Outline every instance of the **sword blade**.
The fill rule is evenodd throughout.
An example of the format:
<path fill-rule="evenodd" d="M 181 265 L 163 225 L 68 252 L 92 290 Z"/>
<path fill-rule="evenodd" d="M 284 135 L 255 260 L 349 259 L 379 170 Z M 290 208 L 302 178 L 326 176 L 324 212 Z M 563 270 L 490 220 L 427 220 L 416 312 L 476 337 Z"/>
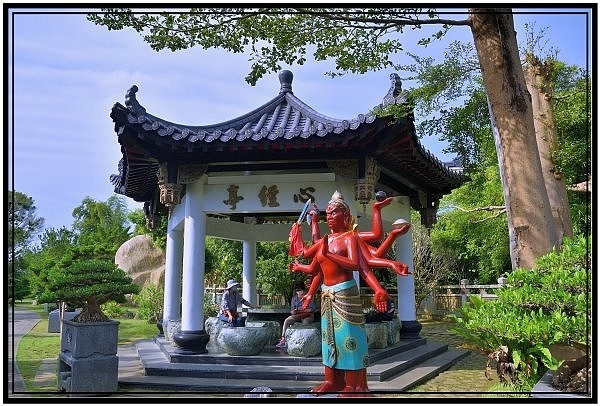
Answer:
<path fill-rule="evenodd" d="M 311 199 L 308 199 L 305 204 L 301 213 L 297 221 L 297 223 L 301 224 L 306 216 L 311 203 L 312 202 Z"/>

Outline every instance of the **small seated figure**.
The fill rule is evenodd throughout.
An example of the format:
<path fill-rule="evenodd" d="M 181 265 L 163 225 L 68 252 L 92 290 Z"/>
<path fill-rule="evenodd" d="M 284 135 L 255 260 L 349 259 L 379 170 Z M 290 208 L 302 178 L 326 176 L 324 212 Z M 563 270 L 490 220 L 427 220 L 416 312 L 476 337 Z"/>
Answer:
<path fill-rule="evenodd" d="M 393 300 L 387 300 L 387 310 L 384 312 L 380 312 L 376 310 L 371 310 L 365 314 L 365 323 L 373 323 L 385 321 L 389 321 L 393 320 L 395 312 L 395 305 Z"/>
<path fill-rule="evenodd" d="M 255 306 L 241 296 L 238 292 L 237 287 L 240 284 L 232 279 L 227 282 L 225 293 L 224 291 L 221 301 L 220 312 L 217 318 L 232 327 L 239 327 L 244 326 L 245 320 L 237 311 L 239 304 L 244 304 L 252 308 L 260 308 L 259 306 Z"/>
<path fill-rule="evenodd" d="M 283 323 L 281 339 L 276 345 L 277 348 L 286 348 L 287 344 L 285 338 L 285 334 L 288 328 L 295 322 L 301 322 L 305 325 L 308 325 L 314 321 L 315 304 L 313 298 L 305 308 L 302 299 L 305 294 L 305 287 L 299 284 L 295 289 L 295 294 L 292 298 L 291 309 L 291 315 L 286 318 Z"/>

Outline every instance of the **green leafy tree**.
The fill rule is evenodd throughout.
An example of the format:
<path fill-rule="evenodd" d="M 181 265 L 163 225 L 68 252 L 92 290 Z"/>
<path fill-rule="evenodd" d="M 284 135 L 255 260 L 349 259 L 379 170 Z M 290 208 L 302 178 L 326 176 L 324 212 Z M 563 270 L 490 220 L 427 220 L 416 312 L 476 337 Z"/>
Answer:
<path fill-rule="evenodd" d="M 526 24 L 525 31 L 526 43 L 521 51 L 527 87 L 531 95 L 540 160 L 555 225 L 555 229 L 560 241 L 564 235 L 572 235 L 571 217 L 569 213 L 576 199 L 567 199 L 566 185 L 568 178 L 562 170 L 578 165 L 583 166 L 579 172 L 579 180 L 588 178 L 590 155 L 585 145 L 591 137 L 586 125 L 589 120 L 589 104 L 579 103 L 574 110 L 580 114 L 570 122 L 583 124 L 577 131 L 567 134 L 560 130 L 559 122 L 556 118 L 567 106 L 561 106 L 561 100 L 585 99 L 585 86 L 577 86 L 577 82 L 586 76 L 581 68 L 567 66 L 556 58 L 556 51 L 546 52 L 542 43 L 544 30 L 536 32 L 531 25 Z M 481 84 L 480 70 L 473 47 L 469 44 L 454 42 L 445 52 L 443 62 L 436 64 L 432 58 L 422 58 L 417 55 L 411 55 L 415 62 L 402 68 L 414 73 L 413 78 L 421 85 L 410 93 L 417 107 L 426 115 L 436 114 L 418 125 L 419 133 L 427 135 L 437 135 L 446 140 L 450 146 L 446 152 L 458 152 L 468 175 L 479 166 L 492 164 L 492 157 L 496 155 L 494 139 L 489 123 L 489 112 L 485 92 Z M 459 107 L 447 107 L 450 103 L 464 100 L 466 94 L 476 94 Z M 568 160 L 561 160 L 562 151 L 573 152 L 573 147 L 577 150 L 575 154 L 570 154 Z"/>
<path fill-rule="evenodd" d="M 557 134 L 556 147 L 552 154 L 553 159 L 568 185 L 572 185 L 590 180 L 592 171 L 591 154 L 592 149 L 590 132 L 593 128 L 589 124 L 591 115 L 592 103 L 591 84 L 582 71 L 574 66 L 563 66 L 556 78 L 554 94 L 552 101 Z M 591 197 L 591 189 L 588 193 L 569 192 L 568 196 L 574 234 L 590 235 L 592 222 Z"/>
<path fill-rule="evenodd" d="M 306 278 L 304 274 L 291 272 L 289 269 L 290 259 L 288 255 L 289 247 L 289 242 L 261 242 L 257 244 L 257 282 L 265 294 L 270 297 L 274 297 L 280 295 L 284 297 L 287 304 L 291 304 L 291 299 L 294 293 L 293 290 L 295 285 L 299 283 L 303 284 Z"/>
<path fill-rule="evenodd" d="M 30 284 L 26 270 L 22 268 L 15 268 L 12 274 L 8 279 L 8 297 L 9 303 L 14 303 L 15 299 L 16 300 L 20 301 L 31 295 Z"/>
<path fill-rule="evenodd" d="M 510 250 L 504 205 L 497 206 L 497 202 L 502 202 L 502 189 L 498 172 L 496 166 L 488 166 L 485 170 L 481 169 L 471 175 L 471 180 L 455 190 L 449 195 L 444 197 L 440 203 L 440 215 L 437 223 L 431 231 L 432 251 L 441 251 L 450 250 L 457 253 L 456 264 L 460 279 L 464 278 L 481 283 L 495 283 L 498 277 L 511 270 Z"/>
<path fill-rule="evenodd" d="M 252 66 L 246 80 L 253 84 L 266 73 L 281 70 L 280 62 L 290 65 L 305 63 L 310 49 L 316 62 L 332 58 L 335 62 L 335 71 L 328 72 L 331 77 L 349 72 L 358 73 L 400 66 L 393 62 L 394 55 L 402 50 L 401 36 L 405 29 L 417 29 L 428 25 L 441 28 L 419 42 L 425 45 L 443 36 L 451 26 L 468 27 L 471 31 L 487 97 L 492 126 L 498 142 L 498 159 L 505 196 L 509 227 L 512 231 L 511 254 L 514 259 L 513 268 L 534 266 L 534 259 L 560 245 L 553 227 L 551 208 L 542 175 L 531 104 L 520 60 L 511 8 L 472 8 L 464 11 L 469 14 L 466 19 L 444 18 L 433 9 L 395 8 L 259 8 L 193 9 L 187 12 L 136 13 L 126 9 L 111 9 L 88 15 L 88 20 L 112 30 L 134 28 L 155 50 L 168 49 L 174 51 L 199 46 L 205 49 L 216 47 L 235 53 L 249 53 Z M 519 160 L 511 159 L 518 154 L 524 158 Z"/>
<path fill-rule="evenodd" d="M 147 224 L 145 215 L 142 209 L 138 209 L 130 212 L 127 216 L 128 220 L 134 225 L 134 235 L 150 235 L 155 246 L 160 248 L 164 251 L 166 248 L 166 241 L 168 220 L 168 216 L 160 216 L 160 223 L 157 227 L 150 229 Z"/>
<path fill-rule="evenodd" d="M 8 198 L 7 206 L 8 210 L 8 256 L 9 262 L 13 262 L 17 258 L 19 258 L 28 247 L 39 231 L 43 228 L 44 220 L 36 215 L 36 207 L 33 199 L 25 194 L 17 191 L 10 191 L 7 196 Z"/>
<path fill-rule="evenodd" d="M 139 318 L 146 320 L 150 323 L 155 323 L 162 320 L 163 308 L 164 291 L 162 286 L 149 284 L 142 287 L 139 293 L 134 296 L 133 300 L 138 306 L 137 313 Z"/>
<path fill-rule="evenodd" d="M 76 322 L 84 323 L 108 321 L 102 310 L 101 305 L 111 300 L 120 303 L 124 303 L 126 294 L 138 293 L 140 289 L 124 271 L 109 261 L 93 259 L 75 261 L 66 270 L 53 268 L 50 272 L 48 279 L 49 284 L 48 289 L 40 296 L 43 302 L 63 301 L 83 308 L 82 312 L 72 320 Z"/>
<path fill-rule="evenodd" d="M 490 124 L 486 93 L 483 88 L 473 48 L 470 44 L 455 42 L 445 51 L 443 62 L 437 63 L 431 58 L 422 58 L 417 55 L 411 55 L 415 63 L 402 68 L 415 74 L 411 79 L 417 80 L 420 86 L 410 92 L 416 107 L 430 117 L 419 124 L 419 133 L 426 136 L 436 135 L 448 142 L 449 146 L 446 151 L 457 153 L 463 164 L 465 173 L 471 180 L 442 199 L 438 224 L 432 229 L 432 239 L 441 250 L 450 247 L 460 253 L 459 266 L 467 273 L 462 277 L 483 282 L 492 283 L 499 274 L 511 268 L 505 264 L 510 252 L 506 242 L 510 239 L 507 230 L 502 230 L 502 223 L 506 224 L 504 199 L 500 175 L 497 166 L 496 148 Z M 555 90 L 545 92 L 545 98 L 553 101 L 552 107 L 536 108 L 537 114 L 547 117 L 564 117 L 563 111 L 567 106 L 561 99 L 571 100 L 585 94 L 577 84 L 583 78 L 581 70 L 548 57 L 544 63 L 547 72 L 543 77 L 547 87 Z M 577 130 L 568 134 L 557 130 L 557 146 L 553 153 L 554 173 L 571 172 L 568 167 L 578 167 L 579 179 L 585 179 L 590 158 L 584 142 L 590 138 L 585 126 L 587 105 L 577 104 L 575 110 L 580 113 L 571 122 L 584 124 Z M 577 195 L 570 196 L 571 212 L 584 213 L 585 206 L 580 203 Z M 560 159 L 563 148 L 576 159 Z M 528 59 L 533 58 L 531 45 Z M 556 119 L 557 129 L 561 128 L 560 121 Z M 568 212 L 568 207 L 557 211 Z"/>
<path fill-rule="evenodd" d="M 39 298 L 40 294 L 44 292 L 47 288 L 49 283 L 48 279 L 50 270 L 55 269 L 60 269 L 66 267 L 71 263 L 72 257 L 72 248 L 75 243 L 76 235 L 70 230 L 65 227 L 57 229 L 51 228 L 44 231 L 40 238 L 40 245 L 26 254 L 24 258 L 25 266 L 27 269 L 32 295 Z"/>
<path fill-rule="evenodd" d="M 291 300 L 292 293 L 294 283 L 304 281 L 304 276 L 289 271 L 289 258 L 287 254 L 289 249 L 287 242 L 258 242 L 256 267 L 257 271 L 257 285 L 264 293 L 271 297 L 282 294 L 287 300 Z M 243 267 L 242 256 L 242 243 L 238 241 L 207 237 L 206 242 L 206 284 L 223 287 L 229 279 L 241 280 Z"/>
<path fill-rule="evenodd" d="M 72 229 L 64 228 L 47 230 L 40 238 L 40 246 L 27 255 L 26 264 L 31 280 L 32 293 L 37 296 L 43 294 L 48 297 L 49 289 L 49 273 L 65 272 L 75 261 L 95 258 L 113 263 L 117 249 L 129 238 L 129 227 L 125 202 L 123 198 L 113 196 L 105 202 L 99 202 L 87 197 L 83 199 L 82 204 L 73 210 L 74 223 Z"/>
<path fill-rule="evenodd" d="M 413 250 L 413 270 L 415 290 L 415 302 L 417 309 L 426 297 L 434 292 L 441 284 L 455 284 L 463 276 L 460 272 L 459 259 L 459 255 L 452 246 L 440 247 L 434 248 L 431 242 L 430 231 L 420 224 L 419 224 L 416 214 L 412 220 Z"/>
<path fill-rule="evenodd" d="M 113 260 L 116 252 L 121 245 L 130 238 L 129 224 L 125 198 L 114 195 L 108 198 L 106 202 L 96 201 L 88 197 L 84 198 L 81 205 L 73 209 L 73 229 L 77 236 L 76 248 L 79 257 L 92 257 L 100 259 Z"/>
<path fill-rule="evenodd" d="M 243 258 L 242 247 L 242 242 L 233 240 L 221 239 L 213 237 L 207 237 L 205 241 L 205 273 L 206 283 L 210 285 L 214 284 L 220 287 L 224 287 L 229 279 L 241 280 L 243 267 L 242 256 Z"/>
<path fill-rule="evenodd" d="M 22 192 L 10 191 L 7 196 L 8 218 L 8 272 L 8 299 L 11 303 L 15 300 L 21 300 L 30 294 L 28 275 L 24 258 L 28 252 L 32 249 L 31 245 L 36 235 L 43 227 L 44 219 L 37 216 L 34 200 Z"/>

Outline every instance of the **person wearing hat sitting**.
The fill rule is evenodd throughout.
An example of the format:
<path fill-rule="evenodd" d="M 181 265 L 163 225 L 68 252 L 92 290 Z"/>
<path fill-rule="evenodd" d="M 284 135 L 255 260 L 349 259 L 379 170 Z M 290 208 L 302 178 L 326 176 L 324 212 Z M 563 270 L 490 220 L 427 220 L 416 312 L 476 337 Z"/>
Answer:
<path fill-rule="evenodd" d="M 229 280 L 226 285 L 226 289 L 222 296 L 220 310 L 218 317 L 221 321 L 227 323 L 232 327 L 244 327 L 245 321 L 237 311 L 239 305 L 243 304 L 248 306 L 251 308 L 260 308 L 260 306 L 255 306 L 241 296 L 238 291 L 239 283 L 234 280 Z"/>
<path fill-rule="evenodd" d="M 305 325 L 308 325 L 314 321 L 315 303 L 312 299 L 305 308 L 302 299 L 305 294 L 305 288 L 302 284 L 295 287 L 295 294 L 292 298 L 291 305 L 291 315 L 286 318 L 283 323 L 281 339 L 276 345 L 277 348 L 286 348 L 287 344 L 285 338 L 285 333 L 290 326 L 296 322 L 301 322 Z"/>

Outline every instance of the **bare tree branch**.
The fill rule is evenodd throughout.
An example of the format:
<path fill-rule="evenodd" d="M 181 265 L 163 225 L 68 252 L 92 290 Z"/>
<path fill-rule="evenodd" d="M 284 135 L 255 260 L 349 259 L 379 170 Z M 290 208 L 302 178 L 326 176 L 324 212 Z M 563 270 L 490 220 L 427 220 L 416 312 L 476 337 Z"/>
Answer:
<path fill-rule="evenodd" d="M 494 215 L 478 220 L 473 221 L 474 224 L 484 222 L 494 218 L 498 218 L 499 217 L 506 212 L 506 206 L 495 206 L 479 207 L 471 209 L 465 209 L 455 205 L 453 207 L 463 212 L 469 213 L 481 211 L 487 211 L 496 212 Z"/>

